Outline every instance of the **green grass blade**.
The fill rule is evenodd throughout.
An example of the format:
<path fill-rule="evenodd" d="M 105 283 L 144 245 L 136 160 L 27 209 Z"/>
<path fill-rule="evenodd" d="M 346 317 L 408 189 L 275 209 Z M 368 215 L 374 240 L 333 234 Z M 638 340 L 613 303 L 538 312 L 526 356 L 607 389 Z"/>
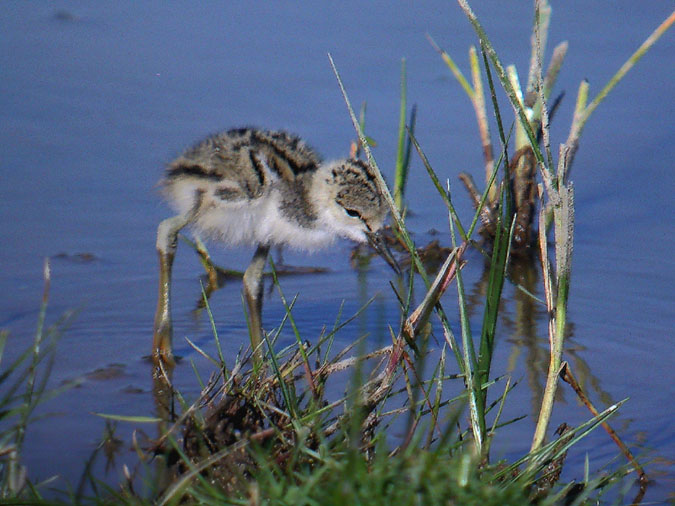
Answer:
<path fill-rule="evenodd" d="M 400 104 L 398 134 L 398 140 L 395 170 L 394 201 L 399 212 L 403 215 L 403 201 L 407 176 L 408 168 L 405 162 L 406 124 L 407 105 L 406 64 L 405 57 L 401 62 Z"/>
<path fill-rule="evenodd" d="M 675 11 L 672 12 L 666 20 L 664 20 L 628 59 L 608 82 L 588 106 L 580 123 L 579 131 L 581 131 L 587 120 L 597 107 L 606 97 L 609 93 L 625 76 L 633 67 L 665 32 L 675 23 Z"/>
<path fill-rule="evenodd" d="M 459 68 L 449 54 L 437 45 L 433 38 L 427 33 L 427 38 L 434 49 L 439 53 L 443 60 L 449 68 L 455 78 L 468 96 L 471 101 L 474 97 L 474 90 Z"/>
<path fill-rule="evenodd" d="M 504 66 L 501 62 L 483 27 L 470 7 L 467 0 L 458 0 L 458 2 L 468 18 L 480 40 L 481 46 L 493 64 L 500 82 L 507 95 L 525 133 L 529 141 L 535 155 L 539 163 L 545 164 L 545 160 L 537 143 L 536 135 L 531 126 L 524 107 L 518 97 L 517 91 L 512 85 Z"/>
<path fill-rule="evenodd" d="M 226 364 L 221 344 L 215 322 L 210 306 L 207 295 L 202 282 L 200 281 L 200 285 L 202 297 L 205 309 L 206 309 L 213 336 L 215 341 L 219 359 L 220 361 L 220 365 L 225 373 L 225 377 L 227 380 L 227 371 Z"/>

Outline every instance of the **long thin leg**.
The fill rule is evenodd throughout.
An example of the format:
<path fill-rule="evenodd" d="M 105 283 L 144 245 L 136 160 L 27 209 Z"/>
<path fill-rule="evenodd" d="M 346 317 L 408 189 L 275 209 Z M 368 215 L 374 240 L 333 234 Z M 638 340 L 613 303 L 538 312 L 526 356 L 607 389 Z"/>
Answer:
<path fill-rule="evenodd" d="M 260 345 L 262 341 L 262 321 L 261 317 L 263 296 L 263 270 L 265 266 L 270 247 L 267 245 L 259 245 L 250 264 L 246 270 L 243 277 L 243 289 L 248 309 L 250 321 L 250 336 L 252 349 L 254 350 L 254 361 L 260 364 L 262 360 L 262 349 Z"/>
<path fill-rule="evenodd" d="M 162 361 L 167 364 L 174 364 L 172 349 L 172 325 L 170 309 L 170 295 L 172 271 L 172 266 L 177 246 L 177 233 L 196 218 L 201 199 L 198 197 L 191 211 L 184 215 L 175 216 L 162 221 L 158 227 L 156 246 L 159 258 L 159 275 L 158 302 L 155 316 L 152 351 L 152 357 L 155 362 Z"/>
<path fill-rule="evenodd" d="M 195 235 L 194 238 L 195 248 L 200 258 L 202 264 L 207 274 L 209 283 L 205 290 L 208 297 L 211 293 L 218 289 L 218 273 L 212 261 L 207 248 L 199 236 Z"/>

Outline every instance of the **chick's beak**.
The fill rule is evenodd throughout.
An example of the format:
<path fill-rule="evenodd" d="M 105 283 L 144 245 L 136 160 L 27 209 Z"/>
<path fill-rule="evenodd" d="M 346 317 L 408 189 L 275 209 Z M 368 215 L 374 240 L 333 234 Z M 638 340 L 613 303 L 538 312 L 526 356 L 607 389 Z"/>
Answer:
<path fill-rule="evenodd" d="M 400 267 L 391 252 L 381 234 L 376 232 L 366 232 L 366 234 L 368 241 L 373 248 L 386 262 L 394 271 L 398 275 L 402 274 Z"/>

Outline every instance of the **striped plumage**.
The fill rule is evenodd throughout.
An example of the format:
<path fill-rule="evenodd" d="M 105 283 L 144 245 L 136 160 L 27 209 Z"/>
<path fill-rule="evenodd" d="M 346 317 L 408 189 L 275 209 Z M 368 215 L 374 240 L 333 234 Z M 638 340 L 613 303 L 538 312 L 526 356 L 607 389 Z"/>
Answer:
<path fill-rule="evenodd" d="M 163 184 L 165 196 L 180 214 L 185 214 L 195 206 L 196 199 L 201 199 L 200 211 L 193 225 L 201 232 L 231 244 L 256 244 L 285 245 L 300 249 L 311 250 L 330 244 L 337 235 L 360 241 L 366 241 L 365 233 L 380 229 L 386 213 L 386 205 L 378 191 L 370 168 L 360 160 L 342 160 L 322 165 L 320 156 L 296 136 L 282 131 L 266 131 L 251 129 L 235 129 L 209 137 L 186 151 L 168 166 Z"/>
<path fill-rule="evenodd" d="M 158 227 L 157 246 L 160 263 L 159 297 L 154 330 L 153 357 L 171 359 L 171 324 L 169 300 L 172 262 L 175 254 L 177 233 L 184 227 L 190 225 L 198 232 L 231 244 L 257 245 L 257 251 L 244 276 L 244 290 L 251 319 L 251 339 L 254 347 L 260 344 L 262 332 L 260 318 L 262 299 L 262 273 L 270 246 L 289 246 L 299 249 L 314 250 L 332 243 L 336 237 L 345 237 L 359 242 L 374 241 L 376 232 L 382 227 L 387 209 L 385 201 L 378 189 L 374 174 L 368 165 L 358 159 L 346 159 L 324 163 L 316 152 L 297 136 L 281 131 L 272 131 L 244 128 L 231 130 L 211 136 L 188 149 L 168 166 L 161 184 L 165 197 L 179 214 L 162 222 Z"/>

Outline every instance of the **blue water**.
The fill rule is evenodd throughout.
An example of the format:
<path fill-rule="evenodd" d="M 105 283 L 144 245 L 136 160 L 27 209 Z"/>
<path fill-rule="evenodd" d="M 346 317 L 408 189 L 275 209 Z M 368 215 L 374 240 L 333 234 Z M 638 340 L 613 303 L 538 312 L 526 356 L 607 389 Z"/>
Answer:
<path fill-rule="evenodd" d="M 424 35 L 428 33 L 468 72 L 466 50 L 476 37 L 454 2 L 345 2 L 318 7 L 309 3 L 174 3 L 4 2 L 0 25 L 0 237 L 0 327 L 12 331 L 6 354 L 13 355 L 29 343 L 34 332 L 42 288 L 42 259 L 53 256 L 49 323 L 69 309 L 79 310 L 59 341 L 53 383 L 84 377 L 82 385 L 63 394 L 44 408 L 56 415 L 33 425 L 26 438 L 26 465 L 34 481 L 58 474 L 57 488 L 76 482 L 103 429 L 103 421 L 90 413 L 153 414 L 149 364 L 142 359 L 149 351 L 156 293 L 155 226 L 170 213 L 154 188 L 165 163 L 198 138 L 220 129 L 247 124 L 297 132 L 327 158 L 345 157 L 354 133 L 326 55 L 332 53 L 355 107 L 367 101 L 367 134 L 378 142 L 373 154 L 390 180 L 395 156 L 401 57 L 407 58 L 409 102 L 418 104 L 417 136 L 438 175 L 450 179 L 456 206 L 468 222 L 472 210 L 455 174 L 469 170 L 481 181 L 481 153 L 472 107 Z M 668 32 L 596 111 L 585 130 L 572 174 L 576 192 L 576 232 L 569 318 L 573 324 L 567 358 L 585 382 L 592 399 L 601 406 L 630 396 L 614 424 L 636 453 L 657 458 L 647 500 L 662 501 L 673 487 L 672 457 L 675 453 L 672 398 L 674 249 L 672 212 L 675 84 L 672 62 L 675 38 Z M 569 39 L 569 52 L 556 89 L 567 93 L 553 125 L 553 147 L 565 140 L 579 80 L 588 78 L 593 97 L 630 54 L 672 10 L 671 1 L 633 2 L 592 3 L 577 1 L 554 5 L 550 44 Z M 307 340 L 335 321 L 343 299 L 347 316 L 375 292 L 382 293 L 366 319 L 345 330 L 342 344 L 369 330 L 373 340 L 387 340 L 386 324 L 398 324 L 387 268 L 378 261 L 362 280 L 349 264 L 350 243 L 310 256 L 286 253 L 283 259 L 292 264 L 330 266 L 329 275 L 287 277 L 281 282 L 287 297 L 300 293 L 294 315 Z M 503 455 L 516 456 L 529 448 L 533 424 L 532 399 L 544 378 L 533 371 L 545 369 L 546 326 L 541 311 L 536 314 L 534 332 L 527 338 L 515 320 L 514 289 L 506 288 L 510 303 L 500 327 L 500 346 L 492 372 L 502 374 L 513 364 L 514 378 L 522 380 L 508 408 L 510 416 L 529 414 L 497 448 Z M 530 3 L 488 1 L 475 6 L 504 62 L 515 63 L 525 80 L 529 55 Z M 199 295 L 200 267 L 193 252 L 181 247 L 175 264 L 174 319 L 178 354 L 199 360 L 182 339 L 186 335 L 202 346 L 213 346 L 208 321 L 190 314 Z M 424 243 L 426 230 L 436 228 L 447 245 L 447 216 L 418 158 L 414 157 L 407 200 L 414 214 L 409 224 Z M 232 356 L 246 340 L 238 283 L 232 283 L 212 296 L 212 306 L 227 352 Z M 578 478 L 586 450 L 592 453 L 591 465 L 600 466 L 615 451 L 609 438 L 598 430 L 570 458 Z M 563 385 L 564 401 L 556 406 L 554 423 L 579 424 L 589 416 Z M 217 262 L 230 267 L 244 268 L 252 251 L 211 247 Z M 189 395 L 199 390 L 187 361 L 176 370 L 175 381 Z M 274 293 L 265 305 L 265 326 L 276 327 L 284 311 Z M 476 283 L 483 265 L 479 255 L 469 254 L 468 282 Z M 120 376 L 96 380 L 90 372 L 119 363 Z M 118 425 L 118 435 L 128 442 L 134 425 Z M 126 445 L 117 464 L 136 462 Z M 80 252 L 95 255 L 91 262 L 76 261 Z M 448 295 L 446 308 L 457 307 Z"/>

